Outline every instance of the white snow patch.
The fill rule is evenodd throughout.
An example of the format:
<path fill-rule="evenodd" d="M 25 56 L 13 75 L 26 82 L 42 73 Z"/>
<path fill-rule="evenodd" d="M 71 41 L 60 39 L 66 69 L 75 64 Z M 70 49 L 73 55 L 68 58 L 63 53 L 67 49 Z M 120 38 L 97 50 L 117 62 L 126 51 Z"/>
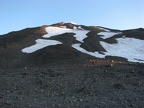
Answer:
<path fill-rule="evenodd" d="M 79 46 L 82 44 L 73 44 L 72 47 L 83 53 L 88 54 L 95 57 L 101 58 L 105 58 L 105 56 L 114 56 L 123 57 L 127 59 L 129 60 L 127 61 L 135 62 L 139 62 L 144 63 L 144 44 L 143 40 L 136 39 L 132 38 L 119 38 L 117 39 L 118 43 L 116 44 L 109 44 L 105 42 L 101 41 L 100 40 L 100 44 L 104 47 L 104 50 L 105 48 L 107 52 L 104 52 L 104 55 L 97 52 L 90 52 L 86 50 Z"/>
<path fill-rule="evenodd" d="M 36 42 L 36 44 L 29 47 L 27 47 L 23 49 L 22 50 L 23 53 L 31 53 L 41 49 L 45 47 L 53 45 L 62 44 L 61 42 L 53 40 L 37 39 Z"/>
<path fill-rule="evenodd" d="M 65 28 L 55 27 L 46 27 L 45 30 L 46 30 L 48 34 L 47 34 L 42 37 L 47 38 L 48 38 L 52 36 L 59 35 L 66 33 L 75 33 L 74 37 L 76 37 L 76 41 L 77 40 L 81 42 L 83 42 L 83 38 L 84 40 L 87 36 L 85 35 L 90 31 L 85 30 L 81 31 L 83 30 L 78 30 Z"/>
<path fill-rule="evenodd" d="M 85 29 L 81 28 L 81 26 L 78 26 L 78 29 L 83 30 Z"/>
<path fill-rule="evenodd" d="M 82 44 L 73 44 L 72 47 L 83 53 L 88 54 L 92 56 L 100 58 L 104 58 L 106 56 L 101 54 L 100 54 L 97 52 L 90 52 L 86 50 L 79 46 Z"/>
<path fill-rule="evenodd" d="M 74 22 L 64 22 L 66 23 L 70 23 L 76 25 L 78 24 Z"/>
<path fill-rule="evenodd" d="M 102 36 L 100 37 L 104 39 L 109 38 L 115 35 L 120 34 L 122 33 L 120 32 L 101 32 L 96 35 L 104 35 Z"/>
<path fill-rule="evenodd" d="M 73 29 L 77 30 L 77 27 L 75 26 L 74 25 Z"/>
<path fill-rule="evenodd" d="M 101 40 L 100 44 L 104 47 L 104 50 L 105 48 L 107 52 L 104 54 L 108 55 L 115 56 L 123 57 L 128 59 L 128 61 L 135 62 L 144 62 L 144 41 L 142 40 L 131 38 L 117 38 L 119 39 L 115 39 L 119 42 L 116 44 L 109 44 L 105 42 L 102 42 Z M 135 59 L 143 60 L 141 61 L 139 61 Z"/>
<path fill-rule="evenodd" d="M 81 42 L 85 42 L 83 40 L 88 36 L 86 34 L 90 31 L 85 30 L 83 31 L 79 30 L 75 30 L 73 33 L 77 34 L 73 36 L 77 39 L 75 40 L 77 40 Z"/>
<path fill-rule="evenodd" d="M 48 38 L 52 36 L 59 35 L 65 33 L 71 33 L 72 30 L 67 28 L 54 27 L 50 26 L 51 27 L 46 27 L 45 29 L 48 34 L 47 34 L 42 37 L 47 38 Z"/>

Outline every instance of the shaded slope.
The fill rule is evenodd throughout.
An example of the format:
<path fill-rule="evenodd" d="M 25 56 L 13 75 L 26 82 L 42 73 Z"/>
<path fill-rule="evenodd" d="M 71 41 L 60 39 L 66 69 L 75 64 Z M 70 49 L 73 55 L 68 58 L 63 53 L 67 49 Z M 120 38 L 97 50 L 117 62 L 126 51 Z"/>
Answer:
<path fill-rule="evenodd" d="M 80 46 L 88 51 L 92 52 L 96 52 L 107 51 L 101 46 L 100 41 L 104 40 L 103 39 L 99 37 L 101 36 L 96 36 L 98 32 L 96 31 L 90 31 L 87 35 L 88 37 L 84 39 L 84 43 L 80 44 L 82 45 Z"/>
<path fill-rule="evenodd" d="M 142 28 L 137 28 L 139 29 L 126 30 L 123 31 L 123 34 L 127 37 L 133 38 L 140 39 L 144 40 L 144 29 Z"/>
<path fill-rule="evenodd" d="M 3 67 L 8 67 L 6 68 L 15 66 L 17 67 L 21 67 L 21 65 L 23 65 L 26 60 L 26 56 L 25 54 L 21 52 L 21 48 L 22 49 L 25 47 L 35 44 L 35 40 L 38 38 L 42 37 L 45 33 L 46 35 L 45 26 L 41 26 L 43 27 L 32 28 L 28 28 L 20 31 L 8 33 L 8 34 L 0 36 L 0 66 Z"/>

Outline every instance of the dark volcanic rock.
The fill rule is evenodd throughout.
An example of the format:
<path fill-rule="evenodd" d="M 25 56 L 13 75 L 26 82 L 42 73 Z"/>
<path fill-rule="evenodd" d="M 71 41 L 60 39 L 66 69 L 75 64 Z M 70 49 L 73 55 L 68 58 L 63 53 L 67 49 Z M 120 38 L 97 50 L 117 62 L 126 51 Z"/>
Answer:
<path fill-rule="evenodd" d="M 125 61 L 126 63 L 127 59 L 126 58 L 113 56 L 106 56 L 105 59 L 113 60 L 118 61 Z"/>
<path fill-rule="evenodd" d="M 34 63 L 41 65 L 47 64 L 48 63 L 52 63 L 49 61 L 57 61 L 67 59 L 71 59 L 75 58 L 75 59 L 80 57 L 80 56 L 79 52 L 78 52 L 72 48 L 70 47 L 68 47 L 64 45 L 55 45 L 57 46 L 52 46 L 44 48 L 33 53 L 29 54 L 27 54 L 27 57 L 30 64 L 30 61 L 32 65 Z"/>
<path fill-rule="evenodd" d="M 112 85 L 114 88 L 119 89 L 125 89 L 124 85 L 119 83 L 116 83 Z"/>
<path fill-rule="evenodd" d="M 83 29 L 87 30 L 96 31 L 96 32 L 105 31 L 100 28 L 96 26 L 88 26 L 80 25 Z"/>
<path fill-rule="evenodd" d="M 70 46 L 73 44 L 77 43 L 81 43 L 79 41 L 78 42 L 74 36 L 76 34 L 72 33 L 64 33 L 64 34 L 50 37 L 49 39 L 56 40 L 60 41 L 61 42 L 65 45 Z"/>
<path fill-rule="evenodd" d="M 97 52 L 106 51 L 102 46 L 100 43 L 100 41 L 104 40 L 101 38 L 99 37 L 101 36 L 96 36 L 98 32 L 96 31 L 92 31 L 87 34 L 89 36 L 83 40 L 85 42 L 81 44 L 81 47 L 87 50 L 88 51 L 92 52 L 99 51 Z"/>
<path fill-rule="evenodd" d="M 103 41 L 109 43 L 110 44 L 114 44 L 118 43 L 116 39 L 118 38 L 122 38 L 124 35 L 120 33 L 120 34 L 115 35 L 109 38 L 104 39 Z"/>
<path fill-rule="evenodd" d="M 124 29 L 123 33 L 126 37 L 137 38 L 135 39 L 140 39 L 144 40 L 144 29 L 143 28 L 139 28 L 139 29 L 125 30 Z"/>
<path fill-rule="evenodd" d="M 41 27 L 31 28 L 27 28 L 20 31 L 15 32 L 11 32 L 5 35 L 0 36 L 0 47 L 3 48 L 1 47 L 6 48 L 11 48 L 11 47 L 16 49 L 17 48 L 21 48 L 32 45 L 34 44 L 36 39 L 39 38 L 41 38 L 44 34 L 48 34 L 47 33 L 45 30 L 45 27 L 47 26 L 43 26 Z"/>
<path fill-rule="evenodd" d="M 43 35 L 46 34 L 45 27 L 47 26 L 43 26 L 41 27 L 33 28 L 29 28 L 16 32 L 12 32 L 5 35 L 0 36 L 0 62 L 1 60 L 0 65 L 2 67 L 7 67 L 7 68 L 15 66 L 17 67 L 21 67 L 21 65 L 25 64 L 26 58 L 27 58 L 26 54 L 22 53 L 22 49 L 31 45 L 35 44 L 35 40 L 39 38 L 42 38 Z"/>

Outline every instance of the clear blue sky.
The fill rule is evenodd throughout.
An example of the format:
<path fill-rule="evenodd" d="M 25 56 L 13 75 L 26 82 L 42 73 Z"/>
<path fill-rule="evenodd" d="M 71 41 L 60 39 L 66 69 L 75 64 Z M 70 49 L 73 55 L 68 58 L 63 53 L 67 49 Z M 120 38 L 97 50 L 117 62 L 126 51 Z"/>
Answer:
<path fill-rule="evenodd" d="M 9 33 L 7 32 L 23 29 L 29 27 L 35 27 L 43 25 L 47 25 L 63 21 L 65 22 L 72 21 L 70 22 L 75 22 L 78 24 L 88 25 L 101 26 L 112 28 L 121 29 L 129 29 L 133 28 L 144 27 L 144 0 L 0 0 L 0 34 Z"/>

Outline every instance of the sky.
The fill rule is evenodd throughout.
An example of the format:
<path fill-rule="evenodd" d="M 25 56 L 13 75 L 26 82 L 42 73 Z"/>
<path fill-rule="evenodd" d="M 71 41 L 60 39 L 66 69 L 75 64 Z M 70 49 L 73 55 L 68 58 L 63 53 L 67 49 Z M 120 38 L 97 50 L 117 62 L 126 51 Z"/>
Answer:
<path fill-rule="evenodd" d="M 74 22 L 80 25 L 97 26 L 101 26 L 110 28 L 123 30 L 126 29 L 140 28 L 140 27 L 144 28 L 144 0 L 0 0 L 0 35 L 5 34 L 12 31 L 17 31 L 25 28 L 34 27 L 45 25 L 48 25 L 60 22 Z"/>

